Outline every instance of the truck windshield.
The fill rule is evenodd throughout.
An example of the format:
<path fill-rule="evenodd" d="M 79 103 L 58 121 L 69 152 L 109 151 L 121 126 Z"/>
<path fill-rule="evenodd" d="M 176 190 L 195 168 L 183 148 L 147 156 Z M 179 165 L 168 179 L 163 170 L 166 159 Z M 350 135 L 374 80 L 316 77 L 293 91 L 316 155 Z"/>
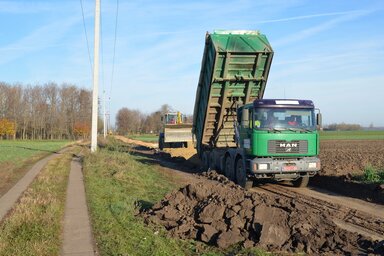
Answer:
<path fill-rule="evenodd" d="M 289 130 L 311 130 L 311 131 L 316 129 L 315 116 L 313 109 L 284 108 L 258 108 L 253 111 L 253 129 L 267 130 L 271 129 L 282 130 L 288 129 Z"/>

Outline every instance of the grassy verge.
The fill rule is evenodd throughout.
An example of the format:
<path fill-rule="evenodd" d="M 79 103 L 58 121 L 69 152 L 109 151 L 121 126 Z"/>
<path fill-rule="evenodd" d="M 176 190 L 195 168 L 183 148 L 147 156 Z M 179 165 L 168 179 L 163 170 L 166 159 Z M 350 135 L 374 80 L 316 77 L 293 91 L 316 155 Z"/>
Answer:
<path fill-rule="evenodd" d="M 380 170 L 374 167 L 369 165 L 364 169 L 364 173 L 361 175 L 356 175 L 355 178 L 357 180 L 364 183 L 371 184 L 384 184 L 384 170 Z"/>
<path fill-rule="evenodd" d="M 184 255 L 189 250 L 179 241 L 167 238 L 159 234 L 155 235 L 154 231 L 144 225 L 143 221 L 139 217 L 135 217 L 136 210 L 136 205 L 140 203 L 150 205 L 160 199 L 168 192 L 177 186 L 171 183 L 160 173 L 155 171 L 148 165 L 140 163 L 137 158 L 125 153 L 120 153 L 116 151 L 101 150 L 95 154 L 89 155 L 85 158 L 84 165 L 86 184 L 87 197 L 88 197 L 94 230 L 94 235 L 96 239 L 101 255 Z"/>
<path fill-rule="evenodd" d="M 145 158 L 119 152 L 117 146 L 114 151 L 105 148 L 94 154 L 86 156 L 84 162 L 84 167 L 87 195 L 94 234 L 99 251 L 101 255 L 224 255 L 215 248 L 194 241 L 174 239 L 167 237 L 164 229 L 157 227 L 149 227 L 145 225 L 142 218 L 137 215 L 137 206 L 149 207 L 163 198 L 165 194 L 178 187 L 177 180 L 158 170 L 156 166 L 148 164 Z M 243 254 L 239 253 L 235 255 L 263 255 L 260 251 L 254 250 Z"/>
<path fill-rule="evenodd" d="M 142 141 L 147 142 L 152 142 L 154 143 L 158 142 L 158 135 L 150 134 L 142 134 L 140 135 L 132 135 L 128 136 L 129 138 Z"/>
<path fill-rule="evenodd" d="M 69 141 L 26 141 L 2 140 L 0 143 L 0 195 L 4 194 L 11 187 L 21 178 L 32 165 L 40 159 L 58 150 L 63 147 L 69 143 Z"/>
<path fill-rule="evenodd" d="M 68 177 L 70 169 L 70 162 L 72 158 L 72 153 L 79 149 L 73 149 L 48 163 L 28 189 L 24 193 L 18 203 L 8 217 L 0 224 L 0 255 L 59 255 L 61 244 L 62 222 L 64 214 L 65 200 Z"/>
<path fill-rule="evenodd" d="M 384 140 L 384 131 L 324 131 L 320 132 L 320 139 L 323 140 Z"/>

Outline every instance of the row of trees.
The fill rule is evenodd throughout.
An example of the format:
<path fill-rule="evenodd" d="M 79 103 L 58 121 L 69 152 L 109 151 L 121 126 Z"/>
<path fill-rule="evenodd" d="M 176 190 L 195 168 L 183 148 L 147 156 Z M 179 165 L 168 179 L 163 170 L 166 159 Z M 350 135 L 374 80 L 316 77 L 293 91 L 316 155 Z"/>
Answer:
<path fill-rule="evenodd" d="M 65 84 L 59 85 L 55 83 L 48 83 L 41 85 L 36 85 L 8 84 L 0 81 L 0 127 L 3 127 L 0 132 L 0 137 L 12 137 L 22 139 L 74 139 L 80 137 L 88 137 L 90 133 L 91 121 L 92 94 L 90 90 L 83 89 L 71 84 Z"/>
<path fill-rule="evenodd" d="M 63 84 L 59 85 L 53 82 L 40 85 L 11 84 L 0 82 L 0 139 L 6 138 L 29 139 L 67 139 L 88 138 L 91 132 L 92 94 L 90 90 L 79 88 L 75 85 L 69 84 Z M 137 133 L 159 133 L 162 127 L 161 118 L 163 114 L 173 110 L 169 105 L 163 104 L 160 109 L 149 114 L 145 114 L 138 110 L 132 110 L 127 108 L 123 108 L 119 110 L 116 116 L 116 129 L 119 134 Z M 99 131 L 102 131 L 102 123 L 99 119 Z M 191 115 L 188 122 L 191 122 Z"/>
<path fill-rule="evenodd" d="M 119 110 L 116 116 L 116 130 L 119 134 L 140 133 L 151 133 L 158 134 L 162 127 L 161 116 L 165 113 L 172 111 L 172 107 L 167 104 L 165 104 L 160 107 L 160 109 L 149 114 L 145 114 L 138 110 L 134 110 L 126 108 L 123 108 Z M 192 116 L 187 116 L 186 122 L 192 122 Z"/>
<path fill-rule="evenodd" d="M 324 130 L 333 131 L 351 131 L 362 130 L 363 128 L 362 126 L 358 124 L 354 124 L 340 123 L 339 124 L 335 123 L 333 124 L 329 124 L 328 126 L 324 127 Z"/>

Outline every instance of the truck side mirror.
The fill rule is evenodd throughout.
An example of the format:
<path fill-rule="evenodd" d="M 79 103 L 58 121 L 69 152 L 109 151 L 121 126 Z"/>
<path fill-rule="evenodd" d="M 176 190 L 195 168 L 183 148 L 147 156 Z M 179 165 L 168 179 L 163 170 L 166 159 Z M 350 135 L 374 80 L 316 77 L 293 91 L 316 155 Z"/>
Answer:
<path fill-rule="evenodd" d="M 241 123 L 242 127 L 249 127 L 249 109 L 243 109 L 242 112 Z"/>
<path fill-rule="evenodd" d="M 317 113 L 316 119 L 318 128 L 320 131 L 322 128 L 322 114 L 321 113 Z"/>

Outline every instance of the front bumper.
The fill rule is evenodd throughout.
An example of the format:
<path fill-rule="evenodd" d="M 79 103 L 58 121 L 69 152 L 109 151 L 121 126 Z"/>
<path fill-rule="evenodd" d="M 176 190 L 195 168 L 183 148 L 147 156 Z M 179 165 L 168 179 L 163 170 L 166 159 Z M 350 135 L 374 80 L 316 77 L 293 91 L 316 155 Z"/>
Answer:
<path fill-rule="evenodd" d="M 272 177 L 276 178 L 281 177 L 281 179 L 292 179 L 297 178 L 301 176 L 314 176 L 320 169 L 320 159 L 317 157 L 305 157 L 301 158 L 288 159 L 260 158 L 256 158 L 250 161 L 250 173 L 254 175 L 257 178 L 268 178 Z"/>

